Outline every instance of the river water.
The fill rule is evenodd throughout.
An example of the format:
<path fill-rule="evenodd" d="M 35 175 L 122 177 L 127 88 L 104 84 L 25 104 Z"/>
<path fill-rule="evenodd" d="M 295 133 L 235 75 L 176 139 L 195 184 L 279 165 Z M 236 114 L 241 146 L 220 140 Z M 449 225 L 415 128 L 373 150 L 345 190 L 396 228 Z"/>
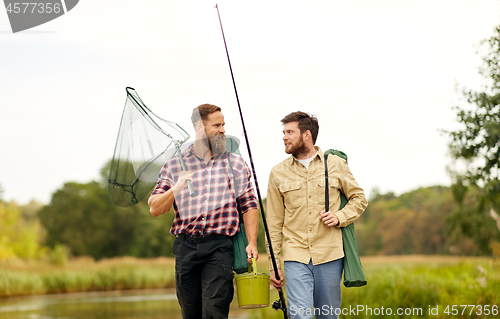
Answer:
<path fill-rule="evenodd" d="M 97 292 L 63 294 L 35 296 L 0 299 L 0 319 L 104 319 L 120 319 L 169 318 L 176 319 L 181 318 L 180 308 L 178 304 L 174 289 L 157 289 L 153 290 L 140 290 Z M 237 298 L 235 297 L 232 304 L 229 317 L 242 319 L 251 317 L 250 312 L 258 309 L 246 310 L 237 307 Z"/>

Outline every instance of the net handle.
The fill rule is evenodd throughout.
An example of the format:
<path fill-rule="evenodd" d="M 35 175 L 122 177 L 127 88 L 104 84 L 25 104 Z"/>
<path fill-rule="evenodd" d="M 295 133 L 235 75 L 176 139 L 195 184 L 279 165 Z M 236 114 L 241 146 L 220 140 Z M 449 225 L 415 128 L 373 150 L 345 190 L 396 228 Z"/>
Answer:
<path fill-rule="evenodd" d="M 182 168 L 183 171 L 187 171 L 187 169 L 182 155 L 179 142 L 175 142 L 175 147 L 177 150 L 179 158 Z M 195 193 L 192 185 L 191 180 L 187 180 L 187 183 L 189 191 L 191 197 L 195 197 Z"/>

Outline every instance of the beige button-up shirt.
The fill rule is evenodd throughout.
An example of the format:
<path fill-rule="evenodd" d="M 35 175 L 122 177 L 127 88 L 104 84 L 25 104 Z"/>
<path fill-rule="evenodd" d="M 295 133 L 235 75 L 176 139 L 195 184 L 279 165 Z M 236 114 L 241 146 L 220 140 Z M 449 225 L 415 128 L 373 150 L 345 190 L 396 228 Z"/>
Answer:
<path fill-rule="evenodd" d="M 314 265 L 321 264 L 344 257 L 341 229 L 354 221 L 363 213 L 367 206 L 367 201 L 363 191 L 354 178 L 345 160 L 333 155 L 328 155 L 329 187 L 329 211 L 335 212 L 341 224 L 336 227 L 328 227 L 320 219 L 320 212 L 325 209 L 325 178 L 324 155 L 320 148 L 316 147 L 318 152 L 307 168 L 292 156 L 275 166 L 270 173 L 267 198 L 267 221 L 271 240 L 278 267 L 280 268 L 281 262 L 280 254 L 283 250 L 283 260 L 300 262 L 306 264 L 311 260 Z M 340 212 L 340 192 L 344 193 L 349 202 Z M 272 268 L 271 259 L 269 255 L 270 270 Z"/>

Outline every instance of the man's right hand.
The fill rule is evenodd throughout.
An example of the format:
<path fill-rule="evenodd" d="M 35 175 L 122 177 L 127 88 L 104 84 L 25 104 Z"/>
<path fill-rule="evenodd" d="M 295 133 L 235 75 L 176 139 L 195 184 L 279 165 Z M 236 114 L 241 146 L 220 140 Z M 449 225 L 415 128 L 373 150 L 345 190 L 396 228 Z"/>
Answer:
<path fill-rule="evenodd" d="M 176 183 L 172 188 L 175 196 L 183 189 L 187 186 L 187 181 L 192 179 L 194 172 L 188 171 L 182 171 Z"/>
<path fill-rule="evenodd" d="M 278 274 L 280 279 L 279 281 L 276 279 L 274 270 L 271 270 L 270 273 L 270 279 L 273 285 L 277 290 L 282 290 L 280 289 L 284 284 L 284 277 L 282 273 L 281 269 L 278 269 Z"/>
<path fill-rule="evenodd" d="M 166 192 L 164 193 L 152 195 L 148 200 L 149 205 L 151 214 L 155 217 L 164 214 L 170 210 L 178 193 L 187 186 L 187 181 L 191 179 L 194 173 L 187 171 L 182 171 L 175 185 Z"/>

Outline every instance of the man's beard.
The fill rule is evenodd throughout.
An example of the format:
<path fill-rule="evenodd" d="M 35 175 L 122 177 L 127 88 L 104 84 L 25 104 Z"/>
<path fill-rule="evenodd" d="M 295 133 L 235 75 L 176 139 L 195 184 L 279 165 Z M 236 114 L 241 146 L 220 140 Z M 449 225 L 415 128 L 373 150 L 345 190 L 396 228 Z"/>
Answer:
<path fill-rule="evenodd" d="M 284 149 L 287 154 L 291 154 L 295 157 L 298 157 L 299 154 L 307 152 L 307 150 L 303 139 L 302 136 L 296 145 L 291 145 L 291 146 L 288 150 Z"/>
<path fill-rule="evenodd" d="M 226 145 L 226 138 L 224 134 L 219 134 L 215 135 L 207 136 L 208 137 L 204 140 L 206 144 L 209 148 L 213 155 L 214 156 L 218 155 L 225 151 Z"/>

